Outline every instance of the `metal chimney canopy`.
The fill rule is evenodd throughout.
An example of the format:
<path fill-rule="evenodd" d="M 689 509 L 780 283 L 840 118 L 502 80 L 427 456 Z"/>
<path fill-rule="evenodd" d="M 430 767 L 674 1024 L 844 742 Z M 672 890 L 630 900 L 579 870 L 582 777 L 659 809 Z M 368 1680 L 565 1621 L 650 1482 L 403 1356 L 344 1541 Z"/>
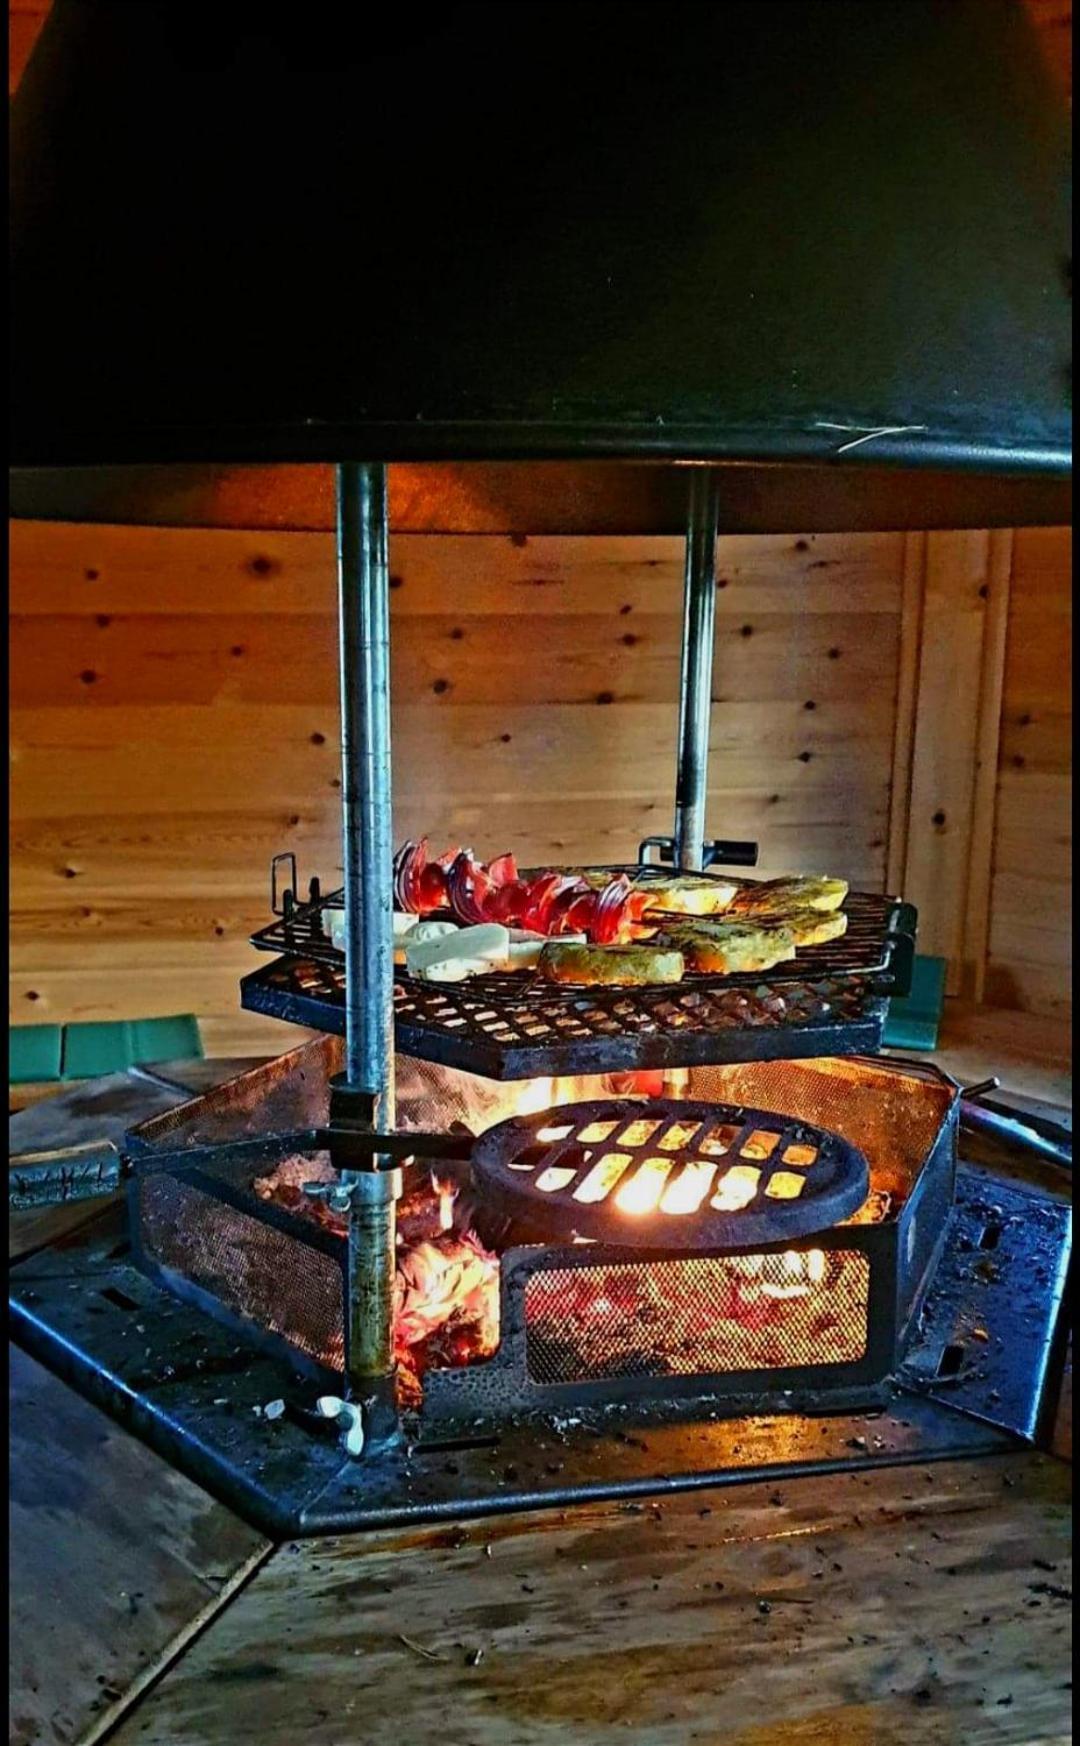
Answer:
<path fill-rule="evenodd" d="M 56 1 L 13 106 L 11 462 L 17 467 L 269 462 L 638 459 L 891 467 L 1064 479 L 1070 448 L 1070 244 L 1067 210 L 1067 125 L 1020 7 L 1005 0 L 713 0 L 713 4 L 468 4 L 402 12 L 342 3 L 308 7 Z"/>

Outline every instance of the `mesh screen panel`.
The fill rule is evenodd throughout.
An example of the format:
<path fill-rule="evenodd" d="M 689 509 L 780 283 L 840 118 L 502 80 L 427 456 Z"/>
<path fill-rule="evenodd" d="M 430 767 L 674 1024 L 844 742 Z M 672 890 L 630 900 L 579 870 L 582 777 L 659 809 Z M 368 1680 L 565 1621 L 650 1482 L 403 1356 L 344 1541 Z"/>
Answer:
<path fill-rule="evenodd" d="M 615 1377 L 706 1374 L 855 1362 L 866 1353 L 870 1263 L 859 1251 L 808 1251 L 803 1253 L 709 1256 L 534 1271 L 525 1287 L 526 1355 L 530 1379 L 541 1384 L 582 1382 Z"/>
<path fill-rule="evenodd" d="M 147 1256 L 209 1293 L 228 1310 L 280 1336 L 320 1362 L 340 1370 L 343 1366 L 343 1275 L 333 1258 L 175 1177 L 164 1173 L 146 1178 L 139 1187 L 140 1238 Z"/>
<path fill-rule="evenodd" d="M 887 1190 L 898 1205 L 906 1199 L 948 1114 L 954 1095 L 947 1086 L 904 1072 L 902 1063 L 890 1061 L 877 1068 L 861 1062 L 829 1058 L 806 1062 L 779 1061 L 690 1069 L 688 1096 L 799 1114 L 800 1119 L 835 1132 L 858 1147 L 870 1164 L 873 1187 Z"/>

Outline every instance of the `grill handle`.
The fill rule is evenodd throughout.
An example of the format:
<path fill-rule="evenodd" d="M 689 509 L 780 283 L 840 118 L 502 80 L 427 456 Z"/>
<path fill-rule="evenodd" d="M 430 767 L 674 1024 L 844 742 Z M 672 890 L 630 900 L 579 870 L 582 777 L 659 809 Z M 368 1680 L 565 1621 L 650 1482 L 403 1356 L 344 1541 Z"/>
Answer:
<path fill-rule="evenodd" d="M 759 847 L 756 842 L 741 840 L 716 840 L 702 844 L 702 869 L 720 865 L 753 866 L 758 862 Z M 675 846 L 673 837 L 657 835 L 646 838 L 640 843 L 638 853 L 639 864 L 643 866 L 650 865 L 649 851 L 655 848 L 660 864 L 673 865 L 675 858 Z"/>
<path fill-rule="evenodd" d="M 212 1167 L 222 1151 L 235 1158 L 238 1152 L 250 1151 L 254 1163 L 266 1160 L 268 1152 L 329 1150 L 338 1168 L 347 1169 L 375 1157 L 385 1159 L 387 1169 L 399 1168 L 406 1158 L 469 1161 L 475 1142 L 471 1134 L 435 1133 L 371 1133 L 332 1126 L 156 1153 L 124 1154 L 111 1142 L 99 1142 L 45 1152 L 21 1154 L 9 1160 L 9 1207 L 15 1211 L 27 1211 L 107 1197 L 117 1191 L 132 1176 Z"/>
<path fill-rule="evenodd" d="M 94 1142 L 74 1147 L 24 1154 L 11 1159 L 9 1173 L 9 1205 L 12 1210 L 25 1211 L 89 1200 L 110 1195 L 120 1188 L 125 1172 L 124 1162 L 117 1147 L 110 1142 Z"/>

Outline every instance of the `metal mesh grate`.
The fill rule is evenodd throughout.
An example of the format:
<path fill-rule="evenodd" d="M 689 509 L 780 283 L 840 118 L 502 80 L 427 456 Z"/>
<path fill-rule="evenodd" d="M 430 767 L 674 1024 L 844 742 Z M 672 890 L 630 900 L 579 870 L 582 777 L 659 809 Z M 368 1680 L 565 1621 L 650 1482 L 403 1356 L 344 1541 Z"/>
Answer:
<path fill-rule="evenodd" d="M 681 983 L 664 987 L 624 988 L 562 987 L 519 975 L 494 973 L 457 985 L 429 985 L 398 973 L 395 994 L 397 1047 L 404 1053 L 498 1078 L 616 1071 L 707 1062 L 869 1052 L 881 1046 L 888 993 L 906 993 L 914 947 L 915 911 L 893 899 L 852 892 L 844 902 L 849 928 L 843 939 L 800 949 L 795 960 L 766 972 L 725 976 L 689 972 Z M 284 956 L 240 983 L 244 1007 L 321 1030 L 344 1030 L 344 959 L 323 930 L 323 912 L 341 901 L 341 892 L 315 902 L 289 905 L 288 912 L 251 937 L 255 947 Z"/>
<path fill-rule="evenodd" d="M 496 1078 L 599 1073 L 710 1062 L 874 1051 L 880 1046 L 888 1000 L 871 979 L 852 977 L 768 984 L 749 978 L 694 978 L 670 987 L 572 989 L 494 975 L 455 985 L 430 985 L 399 977 L 395 991 L 396 1046 L 402 1053 Z M 242 980 L 240 997 L 244 1008 L 329 1032 L 344 1032 L 344 975 L 341 967 L 283 957 Z"/>
<path fill-rule="evenodd" d="M 579 1383 L 619 1377 L 686 1376 L 854 1363 L 866 1353 L 870 1264 L 867 1255 L 853 1250 L 809 1250 L 780 1253 L 642 1261 L 533 1272 L 525 1288 L 526 1354 L 529 1379 L 540 1384 Z"/>
<path fill-rule="evenodd" d="M 690 1071 L 687 1095 L 694 1098 L 748 1103 L 773 1109 L 796 1110 L 805 1121 L 824 1127 L 856 1145 L 869 1162 L 875 1187 L 887 1191 L 896 1206 L 903 1203 L 920 1173 L 957 1097 L 956 1089 L 936 1074 L 907 1061 L 891 1060 L 875 1063 L 859 1060 L 823 1059 L 804 1062 L 766 1062 L 695 1068 Z"/>
<path fill-rule="evenodd" d="M 341 1265 L 329 1255 L 255 1215 L 246 1213 L 172 1174 L 146 1176 L 138 1186 L 138 1237 L 146 1259 L 169 1271 L 175 1280 L 186 1280 L 247 1325 L 279 1336 L 323 1365 L 343 1368 L 343 1275 Z M 309 1162 L 306 1174 L 318 1175 Z"/>

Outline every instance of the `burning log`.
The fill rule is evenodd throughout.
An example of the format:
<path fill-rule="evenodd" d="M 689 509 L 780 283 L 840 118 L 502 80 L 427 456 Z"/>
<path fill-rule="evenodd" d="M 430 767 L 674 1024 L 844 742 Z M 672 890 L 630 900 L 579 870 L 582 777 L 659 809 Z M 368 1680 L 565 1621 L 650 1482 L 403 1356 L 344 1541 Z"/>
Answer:
<path fill-rule="evenodd" d="M 421 1377 L 428 1368 L 462 1365 L 492 1355 L 499 1342 L 499 1261 L 463 1223 L 471 1217 L 473 1205 L 465 1176 L 442 1168 L 438 1178 L 423 1179 L 401 1200 L 398 1218 L 398 1251 L 395 1285 L 394 1345 L 403 1405 L 418 1406 L 422 1395 Z M 305 1182 L 335 1179 L 331 1166 L 298 1156 L 282 1161 L 267 1175 L 254 1180 L 253 1189 L 258 1198 L 281 1205 L 344 1237 L 347 1229 L 344 1216 L 301 1191 Z"/>

